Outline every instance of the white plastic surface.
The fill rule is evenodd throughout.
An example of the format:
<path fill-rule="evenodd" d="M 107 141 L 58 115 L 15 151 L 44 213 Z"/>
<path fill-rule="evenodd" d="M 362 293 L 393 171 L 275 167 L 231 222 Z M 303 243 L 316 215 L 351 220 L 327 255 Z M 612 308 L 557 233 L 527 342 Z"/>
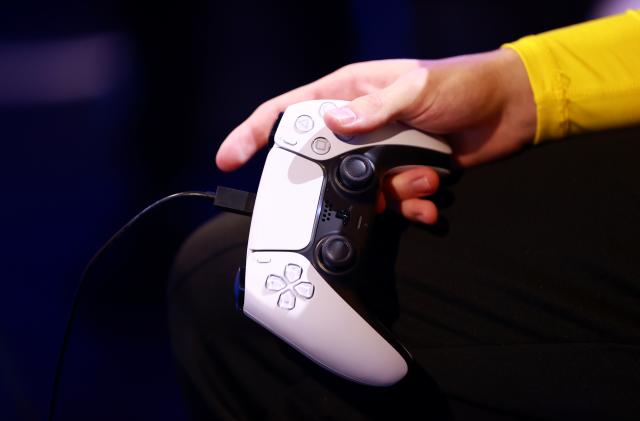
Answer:
<path fill-rule="evenodd" d="M 407 363 L 397 351 L 329 286 L 305 257 L 293 252 L 248 252 L 245 280 L 244 313 L 271 331 L 317 363 L 335 373 L 348 379 L 361 383 L 374 386 L 387 386 L 395 383 L 404 377 L 408 370 Z M 291 263 L 302 267 L 302 275 L 299 281 L 288 285 L 286 289 L 276 292 L 268 290 L 265 286 L 265 281 L 270 274 L 283 276 L 286 266 Z M 290 290 L 296 296 L 295 305 L 291 310 L 278 307 L 279 296 Z M 304 282 L 309 282 L 314 286 L 313 296 L 308 299 L 296 291 L 296 286 Z M 270 258 L 271 262 L 267 264 L 259 264 L 255 258 L 259 255 Z"/>
<path fill-rule="evenodd" d="M 401 124 L 394 123 L 370 133 L 356 136 L 347 142 L 340 140 L 326 127 L 322 116 L 325 110 L 331 108 L 327 104 L 334 104 L 339 107 L 348 101 L 323 99 L 307 101 L 291 105 L 285 111 L 274 137 L 275 143 L 285 149 L 305 155 L 314 160 L 327 160 L 346 152 L 353 151 L 376 144 L 377 145 L 398 145 L 413 146 L 432 150 L 451 155 L 451 148 L 447 143 L 433 136 Z M 329 140 L 331 144 L 330 150 L 323 154 L 315 153 L 312 147 L 313 141 L 320 136 Z M 297 118 L 304 115 L 313 119 L 312 129 L 303 133 L 296 129 Z"/>
<path fill-rule="evenodd" d="M 367 385 L 384 386 L 394 384 L 407 374 L 408 366 L 403 357 L 337 293 L 326 282 L 305 257 L 295 252 L 306 247 L 311 241 L 320 200 L 324 177 L 322 168 L 315 162 L 330 159 L 342 154 L 375 145 L 402 145 L 434 150 L 446 154 L 452 153 L 450 147 L 444 142 L 432 136 L 400 124 L 392 124 L 368 134 L 356 136 L 346 141 L 340 140 L 325 126 L 322 114 L 334 106 L 342 106 L 347 101 L 333 100 L 313 100 L 292 105 L 285 111 L 275 134 L 275 145 L 269 152 L 260 183 L 253 214 L 249 238 L 245 277 L 245 292 L 243 310 L 247 315 L 290 344 L 314 361 L 341 376 Z M 328 146 L 312 143 L 320 136 L 330 141 Z M 275 275 L 285 278 L 282 282 L 277 278 L 267 282 L 269 275 Z M 302 270 L 299 279 L 297 266 Z"/>
<path fill-rule="evenodd" d="M 317 210 L 323 182 L 323 171 L 319 165 L 309 160 L 277 147 L 273 147 L 269 153 L 262 174 L 253 211 L 248 244 L 249 250 L 300 250 L 307 246 L 311 240 Z"/>

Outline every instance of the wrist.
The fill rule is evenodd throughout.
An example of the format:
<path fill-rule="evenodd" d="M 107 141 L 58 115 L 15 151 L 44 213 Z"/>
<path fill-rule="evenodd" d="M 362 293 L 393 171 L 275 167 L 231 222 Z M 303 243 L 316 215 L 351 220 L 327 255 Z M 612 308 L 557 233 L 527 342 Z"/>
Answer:
<path fill-rule="evenodd" d="M 507 47 L 496 50 L 496 60 L 498 75 L 501 86 L 503 101 L 503 118 L 508 121 L 512 132 L 515 138 L 524 145 L 531 142 L 535 138 L 537 123 L 537 113 L 535 101 L 528 74 L 526 69 L 524 63 L 517 52 Z"/>

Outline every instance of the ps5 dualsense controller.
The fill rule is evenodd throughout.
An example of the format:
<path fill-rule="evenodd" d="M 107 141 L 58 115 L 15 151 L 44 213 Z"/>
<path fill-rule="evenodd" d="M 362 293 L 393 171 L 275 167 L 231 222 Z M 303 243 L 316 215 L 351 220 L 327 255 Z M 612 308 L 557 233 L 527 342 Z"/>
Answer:
<path fill-rule="evenodd" d="M 394 123 L 371 133 L 349 137 L 337 136 L 324 125 L 323 115 L 326 110 L 346 104 L 339 100 L 311 100 L 289 106 L 275 124 L 271 136 L 272 147 L 268 154 L 259 185 L 249 235 L 246 265 L 236 278 L 239 306 L 246 315 L 266 328 L 321 366 L 347 379 L 373 386 L 389 386 L 401 380 L 408 372 L 411 356 L 369 312 L 360 300 L 358 292 L 368 281 L 363 275 L 368 242 L 376 213 L 375 206 L 381 178 L 389 170 L 401 166 L 428 165 L 445 174 L 449 172 L 451 151 L 447 144 L 429 135 L 403 125 Z"/>

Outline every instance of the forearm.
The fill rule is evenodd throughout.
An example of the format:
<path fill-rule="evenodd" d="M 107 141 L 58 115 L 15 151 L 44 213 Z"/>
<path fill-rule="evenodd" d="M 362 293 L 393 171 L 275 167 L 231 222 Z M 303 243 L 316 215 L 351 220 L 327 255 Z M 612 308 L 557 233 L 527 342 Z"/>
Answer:
<path fill-rule="evenodd" d="M 640 124 L 640 11 L 629 11 L 627 13 L 526 37 L 504 46 L 517 52 L 525 64 L 536 104 L 537 118 L 535 141 L 558 138 L 582 132 Z"/>

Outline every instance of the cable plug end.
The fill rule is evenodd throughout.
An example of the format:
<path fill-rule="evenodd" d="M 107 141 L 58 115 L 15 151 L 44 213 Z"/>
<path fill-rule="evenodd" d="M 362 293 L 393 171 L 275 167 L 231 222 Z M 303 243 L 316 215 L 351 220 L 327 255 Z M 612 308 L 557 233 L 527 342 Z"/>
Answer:
<path fill-rule="evenodd" d="M 255 193 L 248 192 L 222 186 L 218 186 L 215 195 L 214 205 L 218 208 L 226 211 L 244 215 L 251 216 L 254 206 L 256 197 Z"/>

